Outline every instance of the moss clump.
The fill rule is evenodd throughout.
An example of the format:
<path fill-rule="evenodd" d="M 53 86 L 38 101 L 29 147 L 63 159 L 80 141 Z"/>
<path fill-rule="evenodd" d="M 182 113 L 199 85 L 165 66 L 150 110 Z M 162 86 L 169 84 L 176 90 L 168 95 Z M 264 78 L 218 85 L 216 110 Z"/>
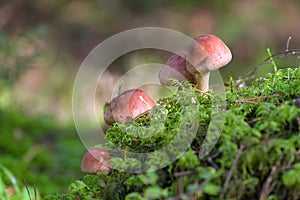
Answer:
<path fill-rule="evenodd" d="M 283 69 L 254 81 L 251 85 L 238 89 L 232 84 L 227 88 L 226 95 L 227 102 L 225 122 L 220 138 L 209 155 L 201 159 L 198 156 L 199 151 L 207 130 L 211 112 L 211 99 L 198 95 L 196 91 L 194 95 L 199 103 L 197 109 L 201 113 L 197 123 L 197 134 L 186 153 L 173 163 L 161 169 L 154 172 L 135 174 L 114 170 L 109 174 L 87 175 L 80 181 L 76 181 L 69 186 L 69 194 L 58 194 L 47 199 L 68 199 L 69 196 L 73 198 L 77 195 L 84 199 L 165 199 L 173 197 L 177 199 L 292 199 L 298 199 L 300 195 L 299 189 L 300 181 L 299 165 L 300 161 L 300 137 L 299 133 L 300 121 L 300 110 L 296 105 L 296 101 L 300 93 L 300 68 Z M 112 144 L 131 151 L 142 152 L 153 151 L 171 142 L 176 136 L 182 113 L 180 103 L 183 102 L 182 95 L 177 95 L 160 101 L 166 114 L 163 128 L 153 137 L 136 140 L 134 135 L 124 134 L 124 130 L 133 130 L 137 127 L 149 127 L 149 121 L 146 115 L 142 116 L 133 123 L 124 125 L 116 124 L 107 131 L 106 136 Z M 121 155 L 113 161 L 128 168 L 144 164 L 127 158 Z M 148 159 L 153 163 L 162 162 L 167 155 L 157 155 Z M 145 131 L 154 131 L 150 129 L 141 129 Z M 184 88 L 181 92 L 187 92 Z"/>

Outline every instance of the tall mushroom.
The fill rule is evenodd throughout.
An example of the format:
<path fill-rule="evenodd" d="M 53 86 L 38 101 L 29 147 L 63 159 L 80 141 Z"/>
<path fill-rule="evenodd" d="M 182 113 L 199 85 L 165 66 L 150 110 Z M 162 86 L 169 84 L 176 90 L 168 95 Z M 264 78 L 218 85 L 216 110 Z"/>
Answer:
<path fill-rule="evenodd" d="M 197 75 L 192 74 L 187 71 L 186 66 L 186 61 L 185 57 L 187 57 L 183 54 L 174 54 L 170 56 L 161 69 L 158 76 L 160 83 L 165 86 L 171 86 L 171 80 L 169 79 L 175 79 L 181 82 L 185 80 L 187 80 L 192 83 L 196 84 L 197 82 Z"/>
<path fill-rule="evenodd" d="M 143 91 L 139 89 L 131 89 L 133 90 L 128 90 L 111 100 L 109 107 L 104 116 L 104 119 L 107 124 L 112 124 L 115 122 L 125 123 L 131 120 L 135 117 L 149 110 L 155 106 L 155 102 Z"/>
<path fill-rule="evenodd" d="M 110 158 L 110 154 L 106 151 L 100 148 L 91 148 L 85 153 L 81 161 L 81 170 L 84 172 L 93 174 L 100 173 L 107 173 L 111 171 L 111 169 L 107 162 Z"/>
<path fill-rule="evenodd" d="M 194 74 L 198 74 L 198 85 L 199 89 L 205 92 L 209 90 L 209 81 L 210 71 L 216 70 L 226 65 L 231 61 L 232 57 L 231 51 L 221 39 L 214 35 L 205 35 L 195 38 L 190 47 L 189 52 L 187 56 L 187 69 L 190 73 Z"/>

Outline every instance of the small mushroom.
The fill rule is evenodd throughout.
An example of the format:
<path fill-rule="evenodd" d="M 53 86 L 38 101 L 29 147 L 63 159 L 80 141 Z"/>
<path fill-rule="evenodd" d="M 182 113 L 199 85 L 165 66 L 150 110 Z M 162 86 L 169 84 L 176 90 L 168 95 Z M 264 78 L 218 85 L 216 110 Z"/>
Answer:
<path fill-rule="evenodd" d="M 85 153 L 81 161 L 81 170 L 86 173 L 96 174 L 97 173 L 109 173 L 111 170 L 110 166 L 107 163 L 110 158 L 110 154 L 106 151 L 100 148 L 91 148 Z"/>
<path fill-rule="evenodd" d="M 106 123 L 110 125 L 114 123 L 115 122 L 126 123 L 128 122 L 137 116 L 149 110 L 155 106 L 155 102 L 143 91 L 139 89 L 131 89 L 133 90 L 128 90 L 111 100 L 109 107 L 104 116 L 104 119 Z"/>
<path fill-rule="evenodd" d="M 172 54 L 161 69 L 158 76 L 160 83 L 165 86 L 171 86 L 171 82 L 172 83 L 170 79 L 175 79 L 179 81 L 180 82 L 187 80 L 192 83 L 196 84 L 197 82 L 197 75 L 192 74 L 187 71 L 186 66 L 186 61 L 185 57 L 187 57 L 183 54 L 178 55 L 176 54 Z"/>
<path fill-rule="evenodd" d="M 214 35 L 204 35 L 196 38 L 191 45 L 187 57 L 187 69 L 190 73 L 194 74 L 198 74 L 198 85 L 199 89 L 205 92 L 209 90 L 209 79 L 210 71 L 216 70 L 226 65 L 231 61 L 232 57 L 231 51 L 221 39 Z"/>

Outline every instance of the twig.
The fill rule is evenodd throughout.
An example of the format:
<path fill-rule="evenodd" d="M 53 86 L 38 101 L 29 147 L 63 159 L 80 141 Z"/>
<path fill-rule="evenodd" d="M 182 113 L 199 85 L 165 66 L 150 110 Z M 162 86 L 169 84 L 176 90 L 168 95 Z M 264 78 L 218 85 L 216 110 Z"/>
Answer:
<path fill-rule="evenodd" d="M 262 189 L 260 193 L 260 197 L 259 200 L 263 200 L 267 198 L 270 193 L 275 186 L 276 185 L 274 181 L 272 184 L 273 177 L 282 158 L 283 157 L 279 157 L 276 162 L 275 165 L 272 166 L 271 169 L 270 173 L 263 185 Z"/>
<path fill-rule="evenodd" d="M 184 186 L 182 182 L 182 177 L 179 177 L 178 180 L 178 193 L 179 197 L 181 197 L 184 191 Z"/>
<path fill-rule="evenodd" d="M 201 90 L 198 89 L 198 88 L 194 88 L 192 89 L 202 94 L 212 97 L 212 95 L 207 92 L 205 92 Z"/>
<path fill-rule="evenodd" d="M 217 152 L 211 156 L 209 156 L 213 159 L 217 158 L 221 153 L 219 150 L 218 152 Z"/>
<path fill-rule="evenodd" d="M 290 42 L 292 38 L 290 35 L 287 41 L 286 46 L 285 52 L 286 51 L 287 53 L 289 50 Z"/>
<path fill-rule="evenodd" d="M 257 66 L 251 71 L 244 76 L 239 78 L 240 79 L 245 79 L 251 77 L 257 70 L 263 66 L 272 62 L 272 61 L 280 59 L 290 55 L 300 54 L 300 49 L 295 49 L 289 50 L 285 49 L 285 50 L 274 54 L 271 56 L 270 56 L 267 58 Z"/>
<path fill-rule="evenodd" d="M 256 118 L 247 122 L 247 124 L 251 124 L 260 120 L 264 119 L 264 117 L 260 117 Z"/>
<path fill-rule="evenodd" d="M 187 170 L 189 171 L 176 172 L 172 175 L 175 177 L 179 177 L 181 176 L 192 175 L 196 174 L 198 173 L 194 170 Z"/>
<path fill-rule="evenodd" d="M 244 100 L 240 102 L 235 102 L 238 103 L 247 103 L 257 105 L 261 104 L 261 102 L 255 102 L 247 100 Z"/>
<path fill-rule="evenodd" d="M 176 98 L 174 98 L 170 100 L 159 105 L 160 106 L 165 106 L 177 100 L 178 100 L 177 96 Z"/>
<path fill-rule="evenodd" d="M 208 161 L 214 168 L 218 170 L 219 168 L 219 166 L 214 162 L 212 157 L 208 157 Z"/>
<path fill-rule="evenodd" d="M 266 96 L 262 96 L 247 98 L 235 100 L 232 102 L 239 103 L 246 103 L 244 102 L 255 104 L 259 104 L 259 102 L 253 102 L 253 100 L 264 99 L 276 97 L 285 96 L 282 94 L 273 94 L 275 95 Z"/>
<path fill-rule="evenodd" d="M 290 35 L 289 38 L 287 40 L 286 46 L 284 51 L 278 52 L 270 56 L 264 60 L 251 71 L 244 76 L 239 78 L 240 79 L 246 79 L 251 77 L 258 69 L 267 64 L 270 64 L 272 61 L 280 59 L 290 55 L 300 54 L 300 49 L 293 49 L 289 50 L 290 42 L 292 38 Z"/>
<path fill-rule="evenodd" d="M 244 149 L 244 145 L 241 145 L 239 148 L 237 153 L 234 159 L 231 167 L 229 171 L 225 181 L 223 187 L 221 194 L 221 198 L 222 200 L 227 190 L 228 186 L 233 174 L 235 168 L 237 164 L 238 160 L 242 153 Z"/>

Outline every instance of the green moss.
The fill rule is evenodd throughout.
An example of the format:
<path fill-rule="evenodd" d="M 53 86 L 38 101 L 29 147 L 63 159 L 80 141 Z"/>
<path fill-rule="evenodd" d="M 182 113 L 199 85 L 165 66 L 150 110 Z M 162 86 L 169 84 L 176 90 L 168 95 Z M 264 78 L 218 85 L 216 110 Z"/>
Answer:
<path fill-rule="evenodd" d="M 273 199 L 299 198 L 299 192 L 300 134 L 299 130 L 300 122 L 300 110 L 296 105 L 295 101 L 300 94 L 300 68 L 293 69 L 282 69 L 272 74 L 268 74 L 263 78 L 259 78 L 246 87 L 238 89 L 232 81 L 226 92 L 227 105 L 224 125 L 221 136 L 209 155 L 201 159 L 197 156 L 204 138 L 206 134 L 211 114 L 211 97 L 200 96 L 196 91 L 194 95 L 199 103 L 197 110 L 200 116 L 197 122 L 197 134 L 186 153 L 173 163 L 155 172 L 138 174 L 132 174 L 117 170 L 113 170 L 110 174 L 90 175 L 85 176 L 82 181 L 74 181 L 71 185 L 70 196 L 78 195 L 84 199 L 86 196 L 96 199 L 164 199 L 173 197 L 184 199 L 258 199 L 264 195 Z M 181 86 L 181 90 L 173 96 L 159 101 L 162 106 L 156 109 L 157 113 L 165 112 L 164 124 L 151 129 L 148 113 L 128 124 L 115 124 L 107 130 L 106 137 L 111 143 L 129 151 L 142 152 L 153 151 L 170 143 L 175 137 L 180 126 L 182 114 L 194 113 L 192 109 L 183 113 L 181 104 L 190 91 Z M 124 170 L 145 164 L 124 155 L 115 155 L 113 162 L 123 165 Z M 151 156 L 146 164 L 151 166 L 168 159 L 168 155 L 158 153 Z M 153 137 L 137 138 L 135 137 L 154 133 Z M 110 145 L 99 145 L 109 150 Z M 173 153 L 178 153 L 176 149 L 170 149 Z"/>

